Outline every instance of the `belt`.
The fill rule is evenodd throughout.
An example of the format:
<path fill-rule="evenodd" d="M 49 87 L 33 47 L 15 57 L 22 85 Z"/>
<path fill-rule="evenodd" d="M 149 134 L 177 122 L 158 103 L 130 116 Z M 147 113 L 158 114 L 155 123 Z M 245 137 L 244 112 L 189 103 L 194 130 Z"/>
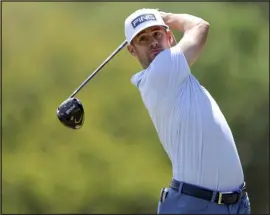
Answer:
<path fill-rule="evenodd" d="M 203 188 L 197 187 L 197 186 L 177 181 L 178 180 L 173 179 L 170 184 L 170 187 L 175 190 L 178 191 L 181 184 L 182 183 L 183 184 L 182 186 L 181 193 L 191 196 L 199 198 L 210 201 L 213 199 L 214 202 L 218 204 L 233 204 L 237 203 L 240 198 L 245 195 L 246 195 L 247 191 L 245 183 L 243 185 L 238 191 L 228 192 L 217 192 Z"/>

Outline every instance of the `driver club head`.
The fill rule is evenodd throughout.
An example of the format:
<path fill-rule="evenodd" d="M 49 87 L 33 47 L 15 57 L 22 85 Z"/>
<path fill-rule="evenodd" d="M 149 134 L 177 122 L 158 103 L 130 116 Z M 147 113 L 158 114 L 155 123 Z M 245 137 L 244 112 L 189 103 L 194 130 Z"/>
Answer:
<path fill-rule="evenodd" d="M 63 102 L 57 109 L 57 116 L 61 123 L 66 126 L 73 129 L 77 129 L 81 128 L 84 122 L 84 111 L 82 103 L 76 98 L 69 98 Z"/>

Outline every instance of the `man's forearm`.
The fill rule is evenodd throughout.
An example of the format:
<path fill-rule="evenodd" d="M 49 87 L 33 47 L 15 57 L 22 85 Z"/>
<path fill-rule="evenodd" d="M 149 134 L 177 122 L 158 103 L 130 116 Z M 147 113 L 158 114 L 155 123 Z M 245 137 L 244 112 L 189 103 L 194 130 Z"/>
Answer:
<path fill-rule="evenodd" d="M 167 24 L 171 30 L 175 30 L 179 31 L 183 33 L 183 37 L 181 39 L 178 44 L 180 49 L 182 50 L 188 62 L 189 66 L 193 65 L 193 64 L 198 58 L 200 54 L 200 53 L 205 45 L 207 39 L 210 26 L 208 22 L 204 21 L 203 19 L 192 15 L 186 14 L 175 14 L 163 12 L 160 12 L 165 24 Z"/>
<path fill-rule="evenodd" d="M 177 30 L 184 33 L 184 32 L 188 31 L 193 28 L 199 25 L 209 25 L 209 23 L 205 21 L 201 18 L 192 15 L 186 14 L 177 14 L 162 12 L 160 12 L 163 19 L 166 25 L 167 24 L 171 29 L 176 30 Z"/>

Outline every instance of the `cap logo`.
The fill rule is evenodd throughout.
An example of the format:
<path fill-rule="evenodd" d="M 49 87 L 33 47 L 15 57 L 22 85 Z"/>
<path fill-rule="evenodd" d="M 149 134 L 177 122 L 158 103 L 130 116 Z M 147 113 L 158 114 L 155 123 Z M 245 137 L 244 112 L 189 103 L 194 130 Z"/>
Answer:
<path fill-rule="evenodd" d="M 133 27 L 134 28 L 135 28 L 139 25 L 147 21 L 154 20 L 156 20 L 156 16 L 155 18 L 154 14 L 145 14 L 141 15 L 135 18 L 131 23 Z"/>

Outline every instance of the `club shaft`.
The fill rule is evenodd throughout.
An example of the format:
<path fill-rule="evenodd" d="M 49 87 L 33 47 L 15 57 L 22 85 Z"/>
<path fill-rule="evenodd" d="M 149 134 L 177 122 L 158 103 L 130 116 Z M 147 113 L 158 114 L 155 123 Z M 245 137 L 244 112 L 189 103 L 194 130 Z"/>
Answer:
<path fill-rule="evenodd" d="M 72 94 L 69 98 L 71 98 L 75 96 L 91 79 L 108 63 L 120 50 L 126 46 L 127 42 L 126 40 L 109 56 L 91 75 L 88 76 L 88 77 Z"/>

